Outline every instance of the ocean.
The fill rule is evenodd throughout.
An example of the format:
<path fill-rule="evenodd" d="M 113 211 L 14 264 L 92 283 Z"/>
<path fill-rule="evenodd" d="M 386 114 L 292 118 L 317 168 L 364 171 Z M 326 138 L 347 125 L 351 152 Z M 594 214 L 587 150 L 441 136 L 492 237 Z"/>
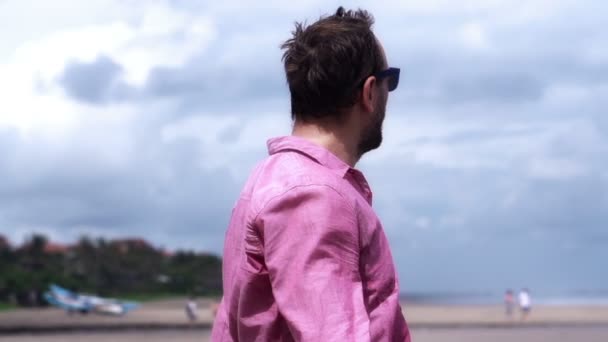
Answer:
<path fill-rule="evenodd" d="M 480 291 L 478 292 L 416 292 L 402 293 L 400 297 L 403 302 L 413 304 L 446 305 L 503 305 L 504 293 L 487 291 L 487 292 Z M 560 306 L 603 306 L 608 305 L 608 290 L 606 291 L 548 291 L 530 292 L 533 305 Z M 517 290 L 515 293 L 515 300 L 517 300 Z"/>

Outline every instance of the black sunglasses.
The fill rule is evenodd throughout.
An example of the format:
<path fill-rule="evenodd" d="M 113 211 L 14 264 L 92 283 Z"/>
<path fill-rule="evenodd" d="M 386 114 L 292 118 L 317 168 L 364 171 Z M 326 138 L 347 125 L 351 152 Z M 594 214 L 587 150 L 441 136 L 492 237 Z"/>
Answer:
<path fill-rule="evenodd" d="M 396 89 L 399 83 L 400 69 L 391 67 L 387 69 L 373 74 L 372 76 L 375 76 L 378 80 L 382 80 L 384 78 L 388 78 L 388 91 L 392 91 Z"/>

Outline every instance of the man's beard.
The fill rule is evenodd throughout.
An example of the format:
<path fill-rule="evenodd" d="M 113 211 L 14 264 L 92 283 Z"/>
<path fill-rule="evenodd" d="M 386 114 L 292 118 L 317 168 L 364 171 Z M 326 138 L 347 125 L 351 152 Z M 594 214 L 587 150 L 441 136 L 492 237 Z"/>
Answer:
<path fill-rule="evenodd" d="M 377 148 L 381 145 L 383 137 L 382 134 L 382 127 L 385 115 L 386 106 L 385 104 L 380 107 L 378 111 L 374 116 L 374 121 L 362 132 L 360 140 L 358 146 L 358 151 L 359 157 L 368 152 Z"/>

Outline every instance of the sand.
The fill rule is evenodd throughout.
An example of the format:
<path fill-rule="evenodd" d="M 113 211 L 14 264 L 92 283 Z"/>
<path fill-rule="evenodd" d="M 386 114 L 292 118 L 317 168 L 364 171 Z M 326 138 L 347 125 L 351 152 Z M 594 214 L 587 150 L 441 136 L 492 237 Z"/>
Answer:
<path fill-rule="evenodd" d="M 608 328 L 554 328 L 550 329 L 536 328 L 529 329 L 457 329 L 423 330 L 412 329 L 413 342 L 486 342 L 540 342 L 549 341 L 572 342 L 608 342 Z M 151 332 L 141 331 L 139 332 L 102 333 L 87 334 L 85 333 L 63 334 L 2 336 L 1 341 L 6 342 L 75 342 L 79 341 L 96 342 L 164 342 L 168 341 L 183 342 L 210 342 L 209 331 L 157 331 Z"/>
<path fill-rule="evenodd" d="M 141 304 L 141 307 L 123 316 L 109 316 L 94 314 L 83 315 L 79 314 L 69 315 L 62 310 L 54 308 L 36 309 L 21 309 L 4 312 L 0 312 L 0 332 L 19 328 L 20 331 L 35 330 L 73 330 L 94 328 L 105 329 L 121 329 L 131 327 L 164 327 L 185 328 L 191 326 L 187 319 L 184 308 L 186 299 L 174 299 Z M 199 319 L 196 325 L 209 327 L 213 319 L 210 300 L 199 300 Z"/>
<path fill-rule="evenodd" d="M 608 329 L 599 327 L 594 328 L 539 328 L 517 329 L 456 329 L 434 330 L 412 330 L 413 342 L 439 342 L 443 341 L 450 342 L 543 342 L 549 341 L 572 342 L 604 342 L 608 341 Z"/>
<path fill-rule="evenodd" d="M 454 341 L 525 341 L 608 341 L 608 306 L 595 306 L 535 307 L 526 322 L 521 322 L 517 316 L 510 319 L 505 316 L 501 306 L 444 306 L 404 305 L 404 311 L 412 332 L 413 340 L 417 342 Z M 194 324 L 188 323 L 184 310 L 185 300 L 178 299 L 145 304 L 140 308 L 123 317 L 88 315 L 84 316 L 78 315 L 70 316 L 58 309 L 15 310 L 6 312 L 0 312 L 0 340 L 10 342 L 39 342 L 80 341 L 95 342 L 140 341 L 151 342 L 172 340 L 177 341 L 208 341 L 212 322 L 211 301 L 207 300 L 199 301 L 200 313 L 199 320 Z"/>
<path fill-rule="evenodd" d="M 502 306 L 481 305 L 477 306 L 407 305 L 403 305 L 405 315 L 408 322 L 413 325 L 426 326 L 438 325 L 443 326 L 503 326 L 508 327 L 512 325 L 556 326 L 565 325 L 571 326 L 576 325 L 608 325 L 608 306 L 540 306 L 534 307 L 525 322 L 521 321 L 520 313 L 516 310 L 511 318 L 507 317 Z"/>

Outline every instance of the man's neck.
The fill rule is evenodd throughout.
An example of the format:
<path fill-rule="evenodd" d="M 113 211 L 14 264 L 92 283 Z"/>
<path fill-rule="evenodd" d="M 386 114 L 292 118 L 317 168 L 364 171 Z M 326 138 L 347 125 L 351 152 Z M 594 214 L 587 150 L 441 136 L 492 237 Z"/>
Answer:
<path fill-rule="evenodd" d="M 352 133 L 347 135 L 345 127 L 332 127 L 326 128 L 321 125 L 313 123 L 295 122 L 292 134 L 293 135 L 310 141 L 325 148 L 347 164 L 353 168 L 360 158 L 357 152 L 357 144 Z"/>

